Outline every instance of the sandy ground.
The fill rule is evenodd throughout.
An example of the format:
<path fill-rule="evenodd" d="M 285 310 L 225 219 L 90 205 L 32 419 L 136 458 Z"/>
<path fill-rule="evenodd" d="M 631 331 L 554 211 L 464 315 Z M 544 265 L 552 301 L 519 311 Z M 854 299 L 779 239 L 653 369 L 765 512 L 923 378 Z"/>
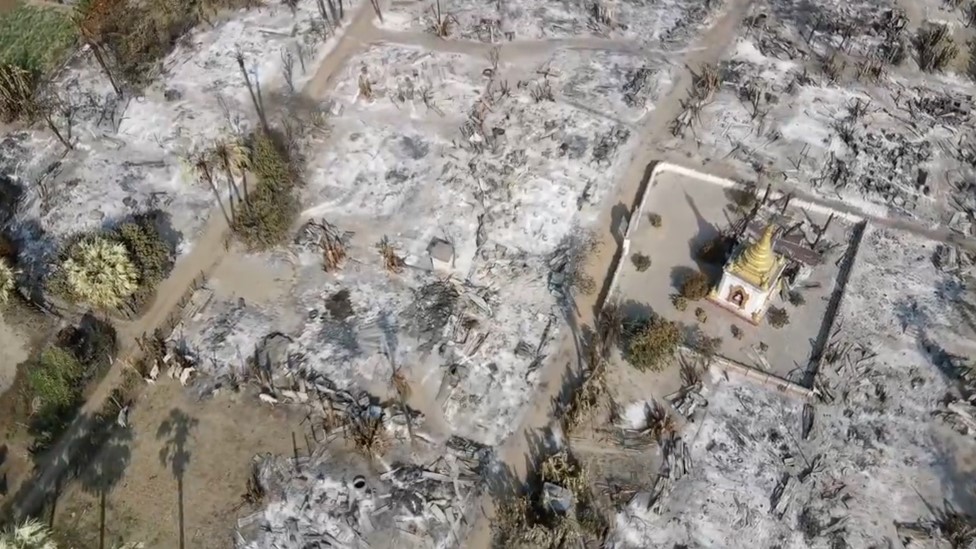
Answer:
<path fill-rule="evenodd" d="M 206 401 L 193 400 L 178 382 L 167 379 L 144 392 L 130 418 L 132 440 L 109 445 L 99 458 L 106 467 L 113 468 L 109 476 L 120 479 L 105 498 L 106 547 L 118 540 L 145 542 L 147 548 L 179 548 L 179 510 L 183 503 L 185 547 L 231 547 L 236 516 L 243 510 L 240 504 L 250 472 L 251 456 L 266 453 L 291 455 L 293 431 L 304 453 L 304 440 L 299 423 L 302 417 L 295 417 L 284 407 L 272 409 L 255 405 L 254 395 L 225 393 Z M 70 486 L 61 497 L 56 510 L 55 527 L 66 532 L 82 547 L 98 547 L 100 507 L 98 494 L 90 491 L 83 480 Z M 161 458 L 183 449 L 182 503 L 173 464 Z M 181 423 L 186 426 L 186 443 L 180 446 L 178 431 L 170 427 Z"/>
<path fill-rule="evenodd" d="M 17 366 L 28 357 L 28 350 L 25 336 L 16 326 L 11 324 L 6 318 L 0 315 L 0 393 L 5 392 L 12 384 L 16 375 Z"/>

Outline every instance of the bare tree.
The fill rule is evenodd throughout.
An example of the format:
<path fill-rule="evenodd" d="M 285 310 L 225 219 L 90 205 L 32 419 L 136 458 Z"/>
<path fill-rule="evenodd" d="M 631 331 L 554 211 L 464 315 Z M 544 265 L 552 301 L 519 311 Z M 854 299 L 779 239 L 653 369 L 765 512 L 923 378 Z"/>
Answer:
<path fill-rule="evenodd" d="M 258 84 L 257 74 L 255 77 L 255 82 L 252 83 L 250 76 L 245 66 L 245 61 L 243 52 L 239 50 L 234 55 L 242 75 L 259 118 L 262 128 L 266 134 L 270 135 L 270 127 L 267 121 L 260 96 L 260 88 L 255 88 Z"/>
<path fill-rule="evenodd" d="M 379 5 L 379 0 L 370 0 L 372 6 L 379 19 L 380 23 L 383 23 L 383 18 L 380 6 Z"/>
<path fill-rule="evenodd" d="M 115 8 L 102 0 L 93 0 L 86 2 L 80 2 L 75 5 L 72 19 L 84 43 L 89 46 L 96 61 L 109 80 L 115 92 L 120 98 L 123 94 L 122 89 L 106 62 L 106 55 L 101 38 L 106 33 L 102 26 L 104 21 L 110 16 L 110 11 Z"/>

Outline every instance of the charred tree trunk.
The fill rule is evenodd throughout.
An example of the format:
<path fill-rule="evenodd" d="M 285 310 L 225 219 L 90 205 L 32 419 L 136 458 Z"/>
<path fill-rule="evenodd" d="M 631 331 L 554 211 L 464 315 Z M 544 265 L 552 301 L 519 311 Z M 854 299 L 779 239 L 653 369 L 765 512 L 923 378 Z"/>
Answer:
<path fill-rule="evenodd" d="M 238 65 L 245 82 L 251 98 L 257 112 L 261 126 L 266 135 L 270 135 L 270 128 L 265 115 L 259 96 L 260 90 L 256 95 L 255 87 L 252 83 L 245 67 L 243 54 L 238 53 L 236 59 Z"/>
<path fill-rule="evenodd" d="M 224 217 L 229 226 L 232 224 L 232 220 L 224 206 L 220 193 L 214 181 L 210 168 L 205 164 L 198 165 L 203 177 L 210 187 L 216 198 L 219 206 Z"/>
<path fill-rule="evenodd" d="M 101 47 L 93 41 L 89 41 L 88 44 L 99 66 L 105 74 L 118 97 L 122 97 L 123 92 L 121 87 L 113 75 L 107 64 Z"/>

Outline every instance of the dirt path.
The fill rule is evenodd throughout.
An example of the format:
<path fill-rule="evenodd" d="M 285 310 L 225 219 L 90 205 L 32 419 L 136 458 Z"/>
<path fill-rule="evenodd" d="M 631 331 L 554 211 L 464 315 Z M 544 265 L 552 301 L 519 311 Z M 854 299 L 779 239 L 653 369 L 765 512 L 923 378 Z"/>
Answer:
<path fill-rule="evenodd" d="M 116 322 L 119 345 L 118 358 L 79 411 L 76 418 L 45 456 L 43 464 L 37 467 L 34 479 L 12 479 L 9 493 L 17 493 L 19 480 L 32 482 L 28 492 L 16 496 L 13 511 L 19 517 L 29 514 L 43 506 L 45 499 L 56 490 L 56 485 L 91 429 L 94 415 L 100 410 L 115 388 L 120 385 L 127 364 L 139 354 L 138 339 L 144 334 L 150 334 L 163 325 L 178 308 L 181 300 L 201 274 L 209 274 L 220 262 L 227 252 L 225 244 L 229 235 L 227 220 L 215 208 L 209 216 L 206 227 L 188 254 L 179 260 L 167 279 L 158 285 L 156 298 L 149 310 L 138 319 L 131 322 Z M 323 62 L 301 93 L 316 98 L 328 83 L 333 73 L 341 64 L 339 58 L 345 59 L 360 41 L 358 37 L 360 32 L 369 33 L 372 10 L 368 2 L 363 2 L 352 15 L 353 19 L 333 51 Z"/>

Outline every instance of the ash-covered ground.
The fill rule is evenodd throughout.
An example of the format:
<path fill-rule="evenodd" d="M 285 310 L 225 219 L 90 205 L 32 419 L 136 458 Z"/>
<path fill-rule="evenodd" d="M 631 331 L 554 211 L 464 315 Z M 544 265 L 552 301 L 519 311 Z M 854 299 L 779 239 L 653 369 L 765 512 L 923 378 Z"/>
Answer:
<path fill-rule="evenodd" d="M 40 277 L 60 241 L 76 233 L 117 224 L 130 215 L 157 209 L 168 214 L 174 242 L 184 254 L 202 229 L 216 200 L 210 189 L 191 172 L 192 157 L 212 147 L 218 141 L 239 141 L 252 128 L 256 115 L 235 57 L 240 51 L 253 81 L 259 81 L 266 102 L 290 88 L 300 89 L 332 47 L 336 39 L 324 31 L 314 1 L 299 1 L 294 12 L 284 6 L 270 6 L 245 11 L 190 33 L 164 61 L 161 76 L 138 95 L 119 98 L 90 53 L 82 50 L 60 71 L 48 93 L 58 100 L 54 123 L 73 147 L 69 151 L 44 123 L 5 135 L 0 142 L 0 179 L 20 188 L 22 194 L 11 224 L 24 249 L 19 258 L 28 280 Z M 285 75 L 286 58 L 291 60 L 291 78 Z"/>
<path fill-rule="evenodd" d="M 336 273 L 323 273 L 315 228 L 286 251 L 266 255 L 271 263 L 294 265 L 281 300 L 266 304 L 215 299 L 183 328 L 186 340 L 210 379 L 223 380 L 242 377 L 249 357 L 264 336 L 278 330 L 294 338 L 289 351 L 302 359 L 294 367 L 326 376 L 340 386 L 388 387 L 391 371 L 388 354 L 431 399 L 454 433 L 494 446 L 514 429 L 535 387 L 535 375 L 564 326 L 568 306 L 560 296 L 572 286 L 577 262 L 587 250 L 586 227 L 594 222 L 615 177 L 630 159 L 634 130 L 611 117 L 595 115 L 563 101 L 563 90 L 586 103 L 588 90 L 614 90 L 603 99 L 624 106 L 627 81 L 620 64 L 635 63 L 622 53 L 601 74 L 577 52 L 558 54 L 560 77 L 551 79 L 532 68 L 551 65 L 546 55 L 522 65 L 485 57 L 423 52 L 393 45 L 374 45 L 348 62 L 328 99 L 333 102 L 329 135 L 307 143 L 307 184 L 303 191 L 304 217 L 333 224 L 346 237 L 348 262 Z M 406 265 L 401 273 L 386 272 L 377 245 L 385 236 Z M 452 256 L 433 270 L 428 249 L 434 241 L 442 242 Z M 330 299 L 347 303 L 340 314 L 330 310 Z M 639 119 L 641 110 L 624 111 L 622 116 Z"/>
<path fill-rule="evenodd" d="M 635 498 L 618 516 L 618 547 L 640 547 L 672 545 L 746 547 L 841 547 L 902 546 L 902 523 L 931 521 L 949 507 L 971 513 L 973 467 L 976 462 L 976 438 L 951 411 L 962 396 L 973 393 L 958 376 L 972 347 L 973 329 L 959 300 L 967 291 L 957 264 L 947 265 L 941 245 L 889 229 L 869 227 L 847 289 L 840 316 L 817 379 L 818 399 L 809 402 L 743 381 L 713 379 L 701 393 L 708 403 L 697 422 L 687 423 L 679 434 L 687 445 L 690 467 L 657 501 L 652 497 Z M 924 538 L 913 543 L 928 546 Z"/>
<path fill-rule="evenodd" d="M 684 47 L 696 32 L 708 24 L 712 15 L 722 4 L 717 1 L 701 2 L 676 0 L 631 1 L 584 3 L 554 3 L 535 0 L 480 3 L 467 0 L 452 0 L 448 2 L 423 1 L 396 3 L 384 15 L 383 26 L 392 30 L 429 32 L 448 39 L 470 40 L 490 43 L 583 37 L 626 40 L 647 48 Z"/>
<path fill-rule="evenodd" d="M 973 207 L 968 197 L 974 176 L 972 101 L 976 85 L 965 73 L 967 40 L 972 37 L 958 10 L 910 10 L 907 15 L 891 2 L 803 4 L 771 1 L 754 4 L 734 47 L 717 66 L 719 89 L 704 101 L 692 127 L 683 126 L 670 146 L 682 150 L 695 147 L 695 157 L 731 166 L 739 176 L 750 179 L 758 177 L 831 198 L 839 198 L 872 214 L 907 216 L 970 233 Z M 961 54 L 944 71 L 920 72 L 914 40 L 918 29 L 930 23 L 948 22 Z M 903 46 L 898 52 L 888 52 L 897 42 Z"/>

